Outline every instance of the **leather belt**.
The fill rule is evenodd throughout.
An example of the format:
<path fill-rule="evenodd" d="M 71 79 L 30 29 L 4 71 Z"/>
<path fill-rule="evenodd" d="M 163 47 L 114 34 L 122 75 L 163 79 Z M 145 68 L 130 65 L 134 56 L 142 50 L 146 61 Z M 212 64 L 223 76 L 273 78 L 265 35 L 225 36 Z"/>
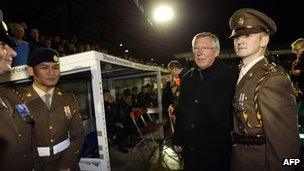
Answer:
<path fill-rule="evenodd" d="M 38 152 L 39 156 L 39 157 L 48 156 L 54 155 L 66 149 L 70 146 L 70 140 L 68 139 L 65 140 L 51 147 L 37 147 Z"/>
<path fill-rule="evenodd" d="M 246 135 L 234 133 L 232 133 L 232 139 L 233 143 L 237 144 L 250 145 L 261 145 L 266 143 L 266 139 L 264 134 L 250 135 Z"/>

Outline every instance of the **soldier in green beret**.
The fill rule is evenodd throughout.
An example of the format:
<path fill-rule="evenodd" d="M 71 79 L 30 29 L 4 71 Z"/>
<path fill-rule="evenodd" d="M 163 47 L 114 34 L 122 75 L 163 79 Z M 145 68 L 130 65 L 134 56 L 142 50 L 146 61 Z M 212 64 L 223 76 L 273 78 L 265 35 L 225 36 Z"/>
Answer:
<path fill-rule="evenodd" d="M 234 129 L 232 133 L 233 142 L 232 159 L 232 171 L 255 171 L 259 170 L 276 171 L 285 171 L 294 170 L 294 166 L 290 166 L 289 161 L 284 159 L 297 159 L 299 151 L 299 140 L 297 112 L 295 95 L 293 93 L 292 83 L 288 75 L 279 67 L 274 64 L 268 63 L 264 55 L 271 35 L 275 33 L 277 28 L 275 22 L 262 12 L 252 9 L 245 8 L 237 11 L 231 16 L 229 23 L 232 32 L 230 38 L 234 38 L 234 49 L 236 53 L 243 60 L 239 67 L 240 71 L 235 93 L 234 108 Z"/>

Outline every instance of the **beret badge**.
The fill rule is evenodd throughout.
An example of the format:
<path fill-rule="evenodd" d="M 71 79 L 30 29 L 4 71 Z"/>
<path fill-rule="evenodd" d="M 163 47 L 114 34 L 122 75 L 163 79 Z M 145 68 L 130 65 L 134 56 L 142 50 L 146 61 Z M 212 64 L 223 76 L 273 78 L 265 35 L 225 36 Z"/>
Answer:
<path fill-rule="evenodd" d="M 244 24 L 244 19 L 243 18 L 239 18 L 238 22 L 238 26 L 239 24 L 240 26 Z"/>
<path fill-rule="evenodd" d="M 55 62 L 59 62 L 59 58 L 56 54 L 53 58 L 53 59 Z"/>

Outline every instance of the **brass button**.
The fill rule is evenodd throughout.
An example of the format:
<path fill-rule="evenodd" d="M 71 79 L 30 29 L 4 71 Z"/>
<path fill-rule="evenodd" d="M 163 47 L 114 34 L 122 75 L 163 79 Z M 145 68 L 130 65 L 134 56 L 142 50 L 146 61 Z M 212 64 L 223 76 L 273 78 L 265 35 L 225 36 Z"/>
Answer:
<path fill-rule="evenodd" d="M 190 127 L 193 128 L 194 128 L 194 124 L 191 124 Z"/>
<path fill-rule="evenodd" d="M 20 138 L 23 136 L 20 134 L 17 136 Z"/>
<path fill-rule="evenodd" d="M 54 140 L 52 139 L 50 139 L 50 142 L 54 142 Z"/>
<path fill-rule="evenodd" d="M 23 155 L 24 158 L 27 158 L 27 155 Z"/>
<path fill-rule="evenodd" d="M 54 128 L 51 126 L 48 128 L 51 130 Z"/>
<path fill-rule="evenodd" d="M 193 101 L 196 103 L 200 102 L 196 99 L 196 100 Z"/>

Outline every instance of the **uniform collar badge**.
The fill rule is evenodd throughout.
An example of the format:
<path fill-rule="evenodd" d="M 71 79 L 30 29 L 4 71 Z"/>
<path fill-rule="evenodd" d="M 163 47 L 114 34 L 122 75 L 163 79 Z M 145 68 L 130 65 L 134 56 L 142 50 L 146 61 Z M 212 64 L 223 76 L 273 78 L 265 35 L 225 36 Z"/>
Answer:
<path fill-rule="evenodd" d="M 56 93 L 59 95 L 62 95 L 62 93 L 60 92 Z"/>
<path fill-rule="evenodd" d="M 70 119 L 72 116 L 71 111 L 69 106 L 64 106 L 64 111 L 67 118 Z"/>
<path fill-rule="evenodd" d="M 250 79 L 253 75 L 253 73 L 249 73 L 249 77 Z"/>

